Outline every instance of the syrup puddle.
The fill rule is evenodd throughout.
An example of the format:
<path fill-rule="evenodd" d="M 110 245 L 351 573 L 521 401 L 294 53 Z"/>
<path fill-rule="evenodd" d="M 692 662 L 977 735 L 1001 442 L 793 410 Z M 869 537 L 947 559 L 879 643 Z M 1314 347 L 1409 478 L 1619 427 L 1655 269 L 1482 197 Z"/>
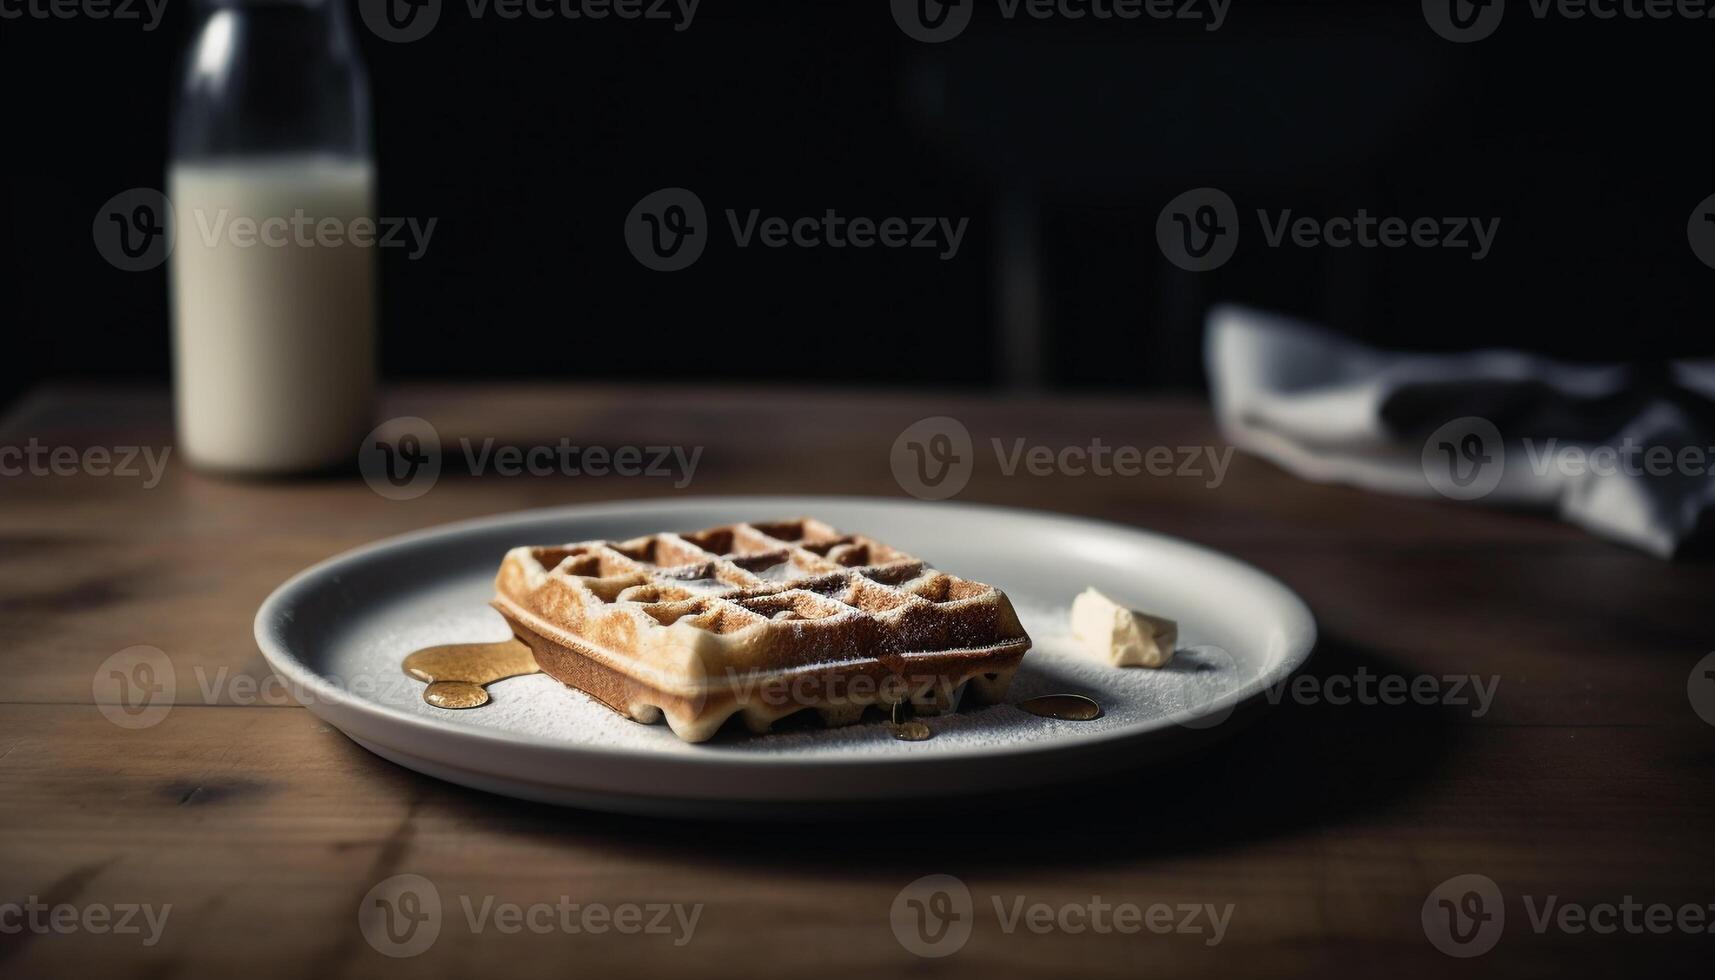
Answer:
<path fill-rule="evenodd" d="M 407 674 L 428 684 L 422 696 L 428 704 L 447 709 L 465 709 L 479 707 L 491 701 L 485 686 L 507 678 L 539 673 L 531 648 L 515 637 L 499 643 L 454 644 L 430 647 L 413 652 L 404 659 L 403 667 Z"/>
<path fill-rule="evenodd" d="M 895 739 L 905 741 L 923 741 L 932 737 L 933 732 L 924 722 L 912 720 L 897 724 L 889 723 L 890 732 Z"/>
<path fill-rule="evenodd" d="M 1101 716 L 1102 710 L 1097 702 L 1085 696 L 1072 694 L 1054 694 L 1035 697 L 1016 704 L 1019 709 L 1037 716 L 1061 720 L 1084 721 L 1095 720 Z"/>
<path fill-rule="evenodd" d="M 886 726 L 893 738 L 903 741 L 923 741 L 933 737 L 933 732 L 925 723 L 912 719 L 913 707 L 907 700 L 888 704 L 890 716 Z"/>
<path fill-rule="evenodd" d="M 1015 705 L 1020 709 L 1037 716 L 1059 720 L 1080 721 L 1091 721 L 1102 717 L 1102 710 L 1098 702 L 1083 695 L 1069 694 L 1051 694 L 1032 698 Z M 933 731 L 923 722 L 912 718 L 912 707 L 907 701 L 890 704 L 890 716 L 887 726 L 893 738 L 903 741 L 922 741 L 933 737 Z"/>

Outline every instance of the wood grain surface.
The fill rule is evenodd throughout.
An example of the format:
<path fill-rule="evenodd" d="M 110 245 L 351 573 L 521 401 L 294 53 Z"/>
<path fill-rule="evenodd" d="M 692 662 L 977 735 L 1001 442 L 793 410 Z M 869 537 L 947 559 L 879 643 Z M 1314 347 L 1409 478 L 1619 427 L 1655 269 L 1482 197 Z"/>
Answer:
<path fill-rule="evenodd" d="M 1688 928 L 1602 932 L 1533 921 L 1544 906 L 1694 905 L 1715 921 L 1715 729 L 1693 710 L 1694 668 L 1715 646 L 1715 567 L 1666 563 L 1596 540 L 1545 517 L 1311 485 L 1239 455 L 1222 478 L 1003 475 L 990 445 L 1225 447 L 1196 402 L 634 387 L 424 387 L 392 391 L 383 414 L 431 420 L 445 444 L 702 446 L 690 486 L 667 479 L 469 475 L 455 447 L 435 488 L 413 501 L 384 500 L 353 474 L 284 482 L 199 475 L 170 455 L 161 479 L 47 470 L 0 476 L 0 973 L 17 977 L 726 976 L 953 976 L 1140 977 L 1707 975 L 1715 934 Z M 537 506 L 676 494 L 821 493 L 903 496 L 888 459 L 904 427 L 931 414 L 958 417 L 977 440 L 977 466 L 960 500 L 1033 507 L 1143 526 L 1225 550 L 1281 578 L 1311 603 L 1324 635 L 1306 674 L 1331 696 L 1290 697 L 1191 759 L 1058 789 L 822 823 L 695 823 L 605 815 L 514 802 L 435 781 L 381 761 L 270 689 L 250 625 L 261 599 L 293 572 L 354 545 L 443 522 Z M 169 447 L 170 403 L 162 391 L 56 386 L 27 397 L 0 426 L 0 447 Z M 691 934 L 503 931 L 492 917 L 473 928 L 464 903 L 476 908 L 543 903 L 701 907 Z M 357 912 L 372 886 L 399 873 L 429 878 L 445 906 L 438 938 L 422 956 L 390 959 L 364 939 Z M 1503 894 L 1504 928 L 1488 953 L 1455 960 L 1432 946 L 1422 913 L 1433 889 L 1466 873 L 1490 877 Z M 931 873 L 957 876 L 973 896 L 969 939 L 952 956 L 920 958 L 897 937 L 891 912 L 904 887 Z M 103 661 L 135 644 L 160 648 L 177 668 L 173 707 L 157 725 L 133 729 L 112 723 L 95 704 Z M 1223 933 L 1097 931 L 1076 911 L 1092 904 L 1231 908 Z M 1491 705 L 1347 703 L 1339 694 L 1366 677 L 1433 678 L 1438 693 L 1473 675 L 1495 686 Z M 172 906 L 157 936 L 18 923 L 27 903 L 74 910 Z M 1043 902 L 1061 921 L 1039 934 L 1011 914 Z"/>

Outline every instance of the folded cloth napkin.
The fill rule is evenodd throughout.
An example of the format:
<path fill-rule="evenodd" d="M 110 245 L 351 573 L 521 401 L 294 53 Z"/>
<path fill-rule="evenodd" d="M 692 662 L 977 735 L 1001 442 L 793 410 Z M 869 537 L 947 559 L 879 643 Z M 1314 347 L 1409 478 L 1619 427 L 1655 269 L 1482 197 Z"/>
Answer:
<path fill-rule="evenodd" d="M 1516 351 L 1491 350 L 1454 354 L 1401 353 L 1378 350 L 1283 317 L 1230 305 L 1211 310 L 1204 345 L 1217 420 L 1232 443 L 1307 479 L 1396 493 L 1555 508 L 1565 521 L 1665 558 L 1703 549 L 1715 528 L 1715 361 L 1685 361 L 1655 365 L 1574 365 Z"/>

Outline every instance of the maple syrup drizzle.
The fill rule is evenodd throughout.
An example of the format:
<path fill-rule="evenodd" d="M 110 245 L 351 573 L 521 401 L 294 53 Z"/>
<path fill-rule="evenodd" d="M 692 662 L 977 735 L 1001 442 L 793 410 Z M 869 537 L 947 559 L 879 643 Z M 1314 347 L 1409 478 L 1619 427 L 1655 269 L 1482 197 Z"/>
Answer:
<path fill-rule="evenodd" d="M 529 646 L 514 637 L 504 642 L 454 644 L 428 647 L 409 654 L 403 662 L 405 673 L 428 684 L 422 696 L 428 704 L 447 709 L 465 709 L 479 707 L 491 701 L 485 686 L 507 678 L 538 673 L 539 669 Z"/>
<path fill-rule="evenodd" d="M 1101 716 L 1102 710 L 1098 703 L 1085 696 L 1073 694 L 1054 694 L 1035 697 L 1019 703 L 1017 707 L 1033 715 L 1060 720 L 1083 721 L 1095 720 Z"/>
<path fill-rule="evenodd" d="M 897 724 L 889 723 L 889 731 L 895 739 L 903 741 L 923 741 L 932 737 L 933 732 L 924 722 L 912 720 Z"/>
<path fill-rule="evenodd" d="M 908 741 L 923 741 L 933 737 L 933 731 L 924 723 L 914 719 L 915 707 L 908 701 L 901 701 L 888 704 L 889 718 L 886 724 L 889 732 L 895 740 Z"/>

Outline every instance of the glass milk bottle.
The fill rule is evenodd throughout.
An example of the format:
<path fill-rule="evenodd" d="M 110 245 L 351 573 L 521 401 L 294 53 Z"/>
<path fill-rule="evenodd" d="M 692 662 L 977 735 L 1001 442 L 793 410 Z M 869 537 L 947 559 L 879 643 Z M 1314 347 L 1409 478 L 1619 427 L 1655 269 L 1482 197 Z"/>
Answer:
<path fill-rule="evenodd" d="M 375 375 L 375 270 L 374 184 L 368 88 L 342 0 L 196 0 L 193 37 L 174 119 L 168 185 L 176 226 L 171 266 L 176 412 L 179 451 L 194 464 L 212 469 L 259 474 L 316 471 L 350 464 L 372 422 Z"/>

